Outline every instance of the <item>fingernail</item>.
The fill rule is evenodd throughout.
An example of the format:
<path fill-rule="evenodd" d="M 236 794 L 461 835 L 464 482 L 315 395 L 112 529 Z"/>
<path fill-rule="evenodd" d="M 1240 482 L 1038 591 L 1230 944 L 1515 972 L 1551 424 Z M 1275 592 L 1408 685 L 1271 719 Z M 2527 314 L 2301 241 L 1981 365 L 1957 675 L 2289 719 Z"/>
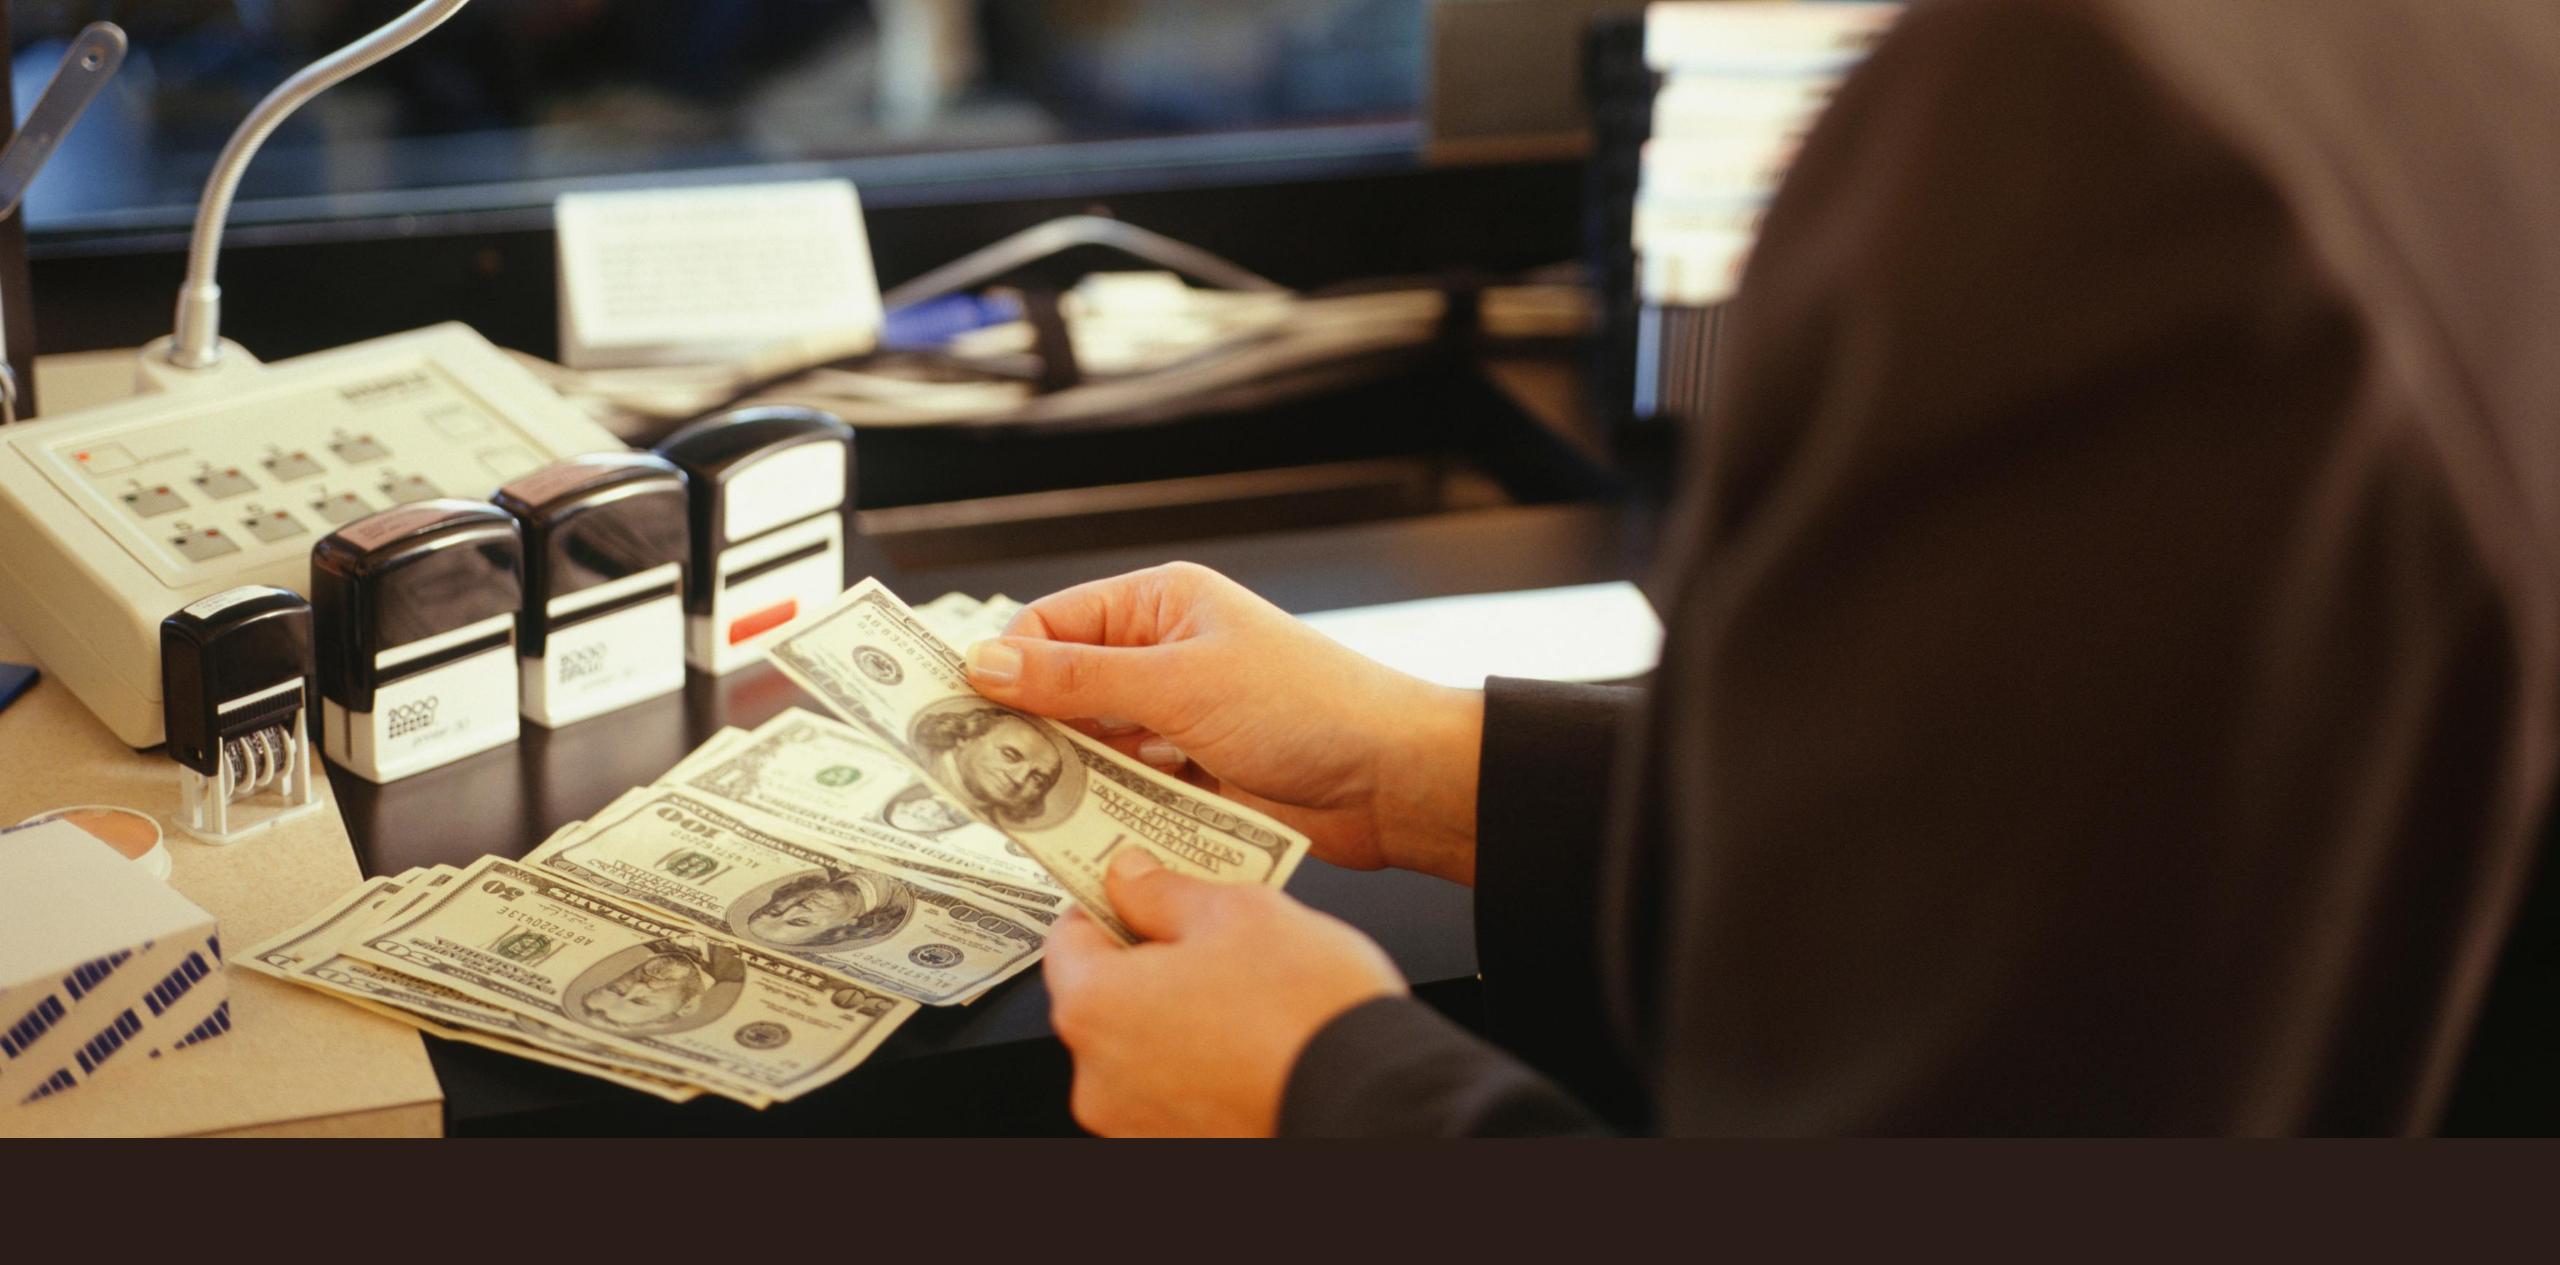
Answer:
<path fill-rule="evenodd" d="M 1094 723 L 1098 731 L 1109 734 L 1119 734 L 1131 732 L 1139 728 L 1135 723 L 1122 719 L 1105 717 L 1095 719 Z"/>
<path fill-rule="evenodd" d="M 974 680 L 997 685 L 1009 685 L 1015 683 L 1021 672 L 1023 657 L 1020 650 L 1001 641 L 985 640 L 971 644 L 965 651 L 964 658 L 969 676 Z"/>
<path fill-rule="evenodd" d="M 1159 739 L 1150 739 L 1140 744 L 1138 755 L 1142 762 L 1158 767 L 1179 766 L 1187 761 L 1187 755 L 1175 744 Z"/>
<path fill-rule="evenodd" d="M 1113 876 L 1123 880 L 1140 878 L 1161 868 L 1161 863 L 1141 847 L 1131 846 L 1122 848 L 1112 859 L 1110 866 Z"/>

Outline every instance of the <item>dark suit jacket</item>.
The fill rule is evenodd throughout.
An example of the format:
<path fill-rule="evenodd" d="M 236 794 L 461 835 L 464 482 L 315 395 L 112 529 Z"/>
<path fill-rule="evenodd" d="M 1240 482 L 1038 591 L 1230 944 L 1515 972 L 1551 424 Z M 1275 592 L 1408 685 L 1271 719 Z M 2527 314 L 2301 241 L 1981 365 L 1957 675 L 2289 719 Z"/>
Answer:
<path fill-rule="evenodd" d="M 2435 1127 L 2532 868 L 2560 742 L 2560 5 L 2530 0 L 1920 0 L 1821 121 L 1775 204 L 1734 310 L 1715 415 L 1690 446 L 1657 597 L 1669 637 L 1648 694 L 1498 682 L 1489 692 L 1480 819 L 1479 952 L 1495 1033 L 1535 1065 L 1564 1070 L 1620 1124 L 1711 1134 L 2423 1132 Z M 1550 1132 L 1598 1128 L 1590 1103 L 1408 1003 L 1375 1003 L 1338 1019 L 1301 1056 L 1282 1122 L 1300 1132 Z M 1637 1097 L 1588 1075 L 1616 1031 Z"/>

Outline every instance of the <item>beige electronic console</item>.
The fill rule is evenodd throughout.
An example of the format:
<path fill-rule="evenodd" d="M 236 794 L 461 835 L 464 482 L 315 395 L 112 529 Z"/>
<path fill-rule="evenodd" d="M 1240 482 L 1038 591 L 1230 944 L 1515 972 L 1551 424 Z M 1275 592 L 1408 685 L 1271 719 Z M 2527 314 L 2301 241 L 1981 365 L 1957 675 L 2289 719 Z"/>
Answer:
<path fill-rule="evenodd" d="M 265 365 L 227 341 L 217 368 L 179 375 L 147 353 L 140 362 L 147 394 L 97 409 L 0 428 L 0 616 L 122 740 L 138 749 L 164 740 L 158 632 L 163 618 L 200 597 L 245 584 L 270 584 L 308 595 L 311 545 L 341 523 L 394 505 L 443 496 L 487 499 L 502 482 L 564 457 L 625 449 L 623 444 L 469 327 L 444 324 Z"/>

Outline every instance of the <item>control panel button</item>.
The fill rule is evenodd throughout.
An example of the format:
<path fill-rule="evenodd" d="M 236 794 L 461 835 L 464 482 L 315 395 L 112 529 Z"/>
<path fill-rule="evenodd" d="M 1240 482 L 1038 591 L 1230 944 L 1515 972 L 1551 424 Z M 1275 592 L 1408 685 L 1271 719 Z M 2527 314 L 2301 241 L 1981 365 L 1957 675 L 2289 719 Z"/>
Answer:
<path fill-rule="evenodd" d="M 239 546 L 218 528 L 203 528 L 172 537 L 172 543 L 183 556 L 194 562 L 203 562 L 239 551 Z"/>
<path fill-rule="evenodd" d="M 318 475 L 323 472 L 323 467 L 306 451 L 296 451 L 291 453 L 272 455 L 264 459 L 263 464 L 272 477 L 283 483 Z"/>
<path fill-rule="evenodd" d="M 332 443 L 331 447 L 340 460 L 349 464 L 357 464 L 387 458 L 390 451 L 372 436 L 368 435 L 340 439 Z"/>
<path fill-rule="evenodd" d="M 343 524 L 365 516 L 372 511 L 370 505 L 355 493 L 347 492 L 315 500 L 311 507 L 321 518 L 333 525 Z"/>
<path fill-rule="evenodd" d="M 74 453 L 73 460 L 82 469 L 92 475 L 106 475 L 123 471 L 137 464 L 135 459 L 123 445 L 110 443 Z"/>
<path fill-rule="evenodd" d="M 303 534 L 305 529 L 299 520 L 286 511 L 281 509 L 248 517 L 243 520 L 243 527 L 260 541 L 270 543 Z"/>
<path fill-rule="evenodd" d="M 193 481 L 210 499 L 219 500 L 241 495 L 255 490 L 257 485 L 237 468 L 228 468 L 196 476 Z"/>
<path fill-rule="evenodd" d="M 441 494 L 440 490 L 430 481 L 419 474 L 386 479 L 378 487 L 383 495 L 396 505 L 437 498 Z"/>
<path fill-rule="evenodd" d="M 120 496 L 123 503 L 139 517 L 147 519 L 183 509 L 187 503 L 172 488 L 162 485 L 153 487 L 127 491 Z"/>

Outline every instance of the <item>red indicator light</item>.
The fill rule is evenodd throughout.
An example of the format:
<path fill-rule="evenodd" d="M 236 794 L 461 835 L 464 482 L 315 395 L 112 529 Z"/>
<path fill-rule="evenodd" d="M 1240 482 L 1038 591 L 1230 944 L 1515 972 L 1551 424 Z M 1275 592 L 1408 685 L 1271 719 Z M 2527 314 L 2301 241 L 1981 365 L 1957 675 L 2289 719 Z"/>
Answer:
<path fill-rule="evenodd" d="M 791 621 L 797 614 L 797 599 L 787 599 L 781 602 L 734 620 L 728 632 L 728 644 L 735 646 Z"/>

